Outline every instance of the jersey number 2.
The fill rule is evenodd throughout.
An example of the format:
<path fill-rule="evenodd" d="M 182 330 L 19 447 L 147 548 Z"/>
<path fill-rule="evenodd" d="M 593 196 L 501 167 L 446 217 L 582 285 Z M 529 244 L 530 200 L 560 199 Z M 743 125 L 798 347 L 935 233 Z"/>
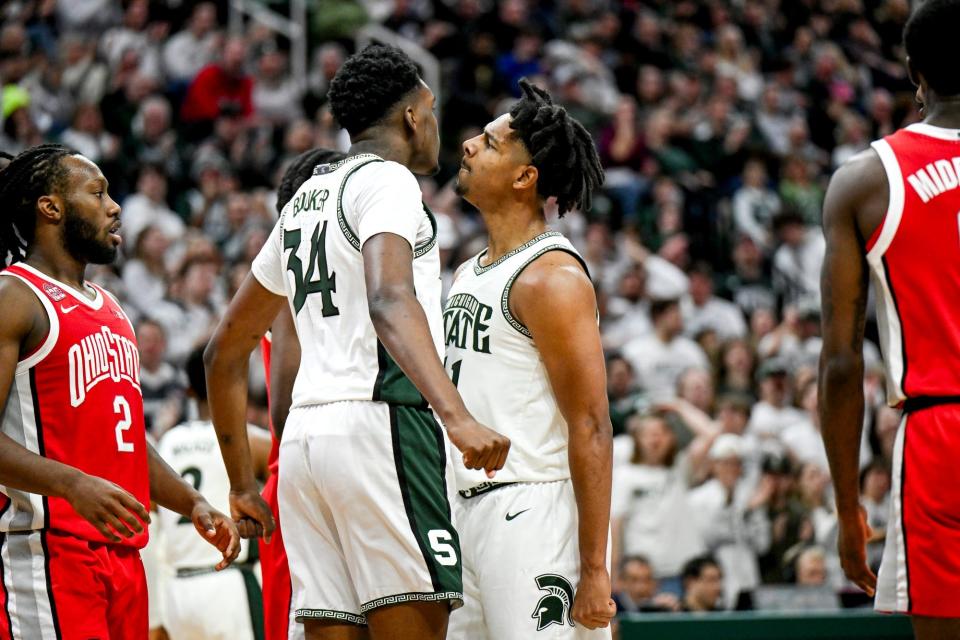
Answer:
<path fill-rule="evenodd" d="M 295 294 L 293 299 L 294 309 L 298 313 L 304 305 L 308 294 L 321 293 L 322 307 L 322 317 L 339 316 L 339 311 L 332 299 L 332 293 L 336 292 L 336 273 L 328 273 L 325 241 L 328 221 L 323 221 L 322 226 L 317 224 L 311 237 L 311 244 L 306 272 L 303 271 L 303 264 L 296 253 L 301 241 L 301 229 L 289 230 L 284 233 L 284 250 L 291 250 L 287 263 L 287 269 L 292 272 L 295 280 Z M 314 280 L 313 275 L 316 270 L 318 278 Z"/>
<path fill-rule="evenodd" d="M 134 452 L 134 444 L 124 440 L 123 435 L 131 426 L 131 411 L 128 401 L 122 396 L 119 395 L 115 397 L 113 405 L 115 413 L 121 416 L 116 425 L 115 432 L 118 451 L 123 452 Z"/>

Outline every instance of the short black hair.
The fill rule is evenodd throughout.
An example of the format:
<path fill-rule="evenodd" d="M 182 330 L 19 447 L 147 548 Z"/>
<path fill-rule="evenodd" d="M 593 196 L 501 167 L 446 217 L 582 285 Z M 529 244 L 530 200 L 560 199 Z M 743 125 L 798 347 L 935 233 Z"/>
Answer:
<path fill-rule="evenodd" d="M 684 583 L 689 579 L 698 579 L 702 577 L 703 570 L 708 567 L 715 567 L 719 569 L 720 565 L 712 555 L 704 554 L 693 558 L 684 564 L 681 575 L 682 580 Z"/>
<path fill-rule="evenodd" d="M 916 4 L 916 8 L 904 27 L 904 44 L 911 68 L 925 79 L 929 87 L 939 96 L 951 96 L 960 95 L 960 76 L 955 69 L 955 58 L 948 52 L 955 48 L 954 41 L 956 37 L 957 25 L 960 25 L 960 0 L 927 0 Z"/>
<path fill-rule="evenodd" d="M 333 116 L 337 121 L 352 137 L 379 123 L 402 98 L 421 84 L 420 75 L 416 65 L 406 54 L 396 47 L 376 44 L 368 46 L 346 60 L 337 72 L 331 83 L 328 95 Z"/>
<path fill-rule="evenodd" d="M 647 556 L 640 554 L 634 555 L 627 555 L 622 558 L 619 565 L 621 572 L 630 564 L 636 562 L 652 568 L 652 564 Z"/>
<path fill-rule="evenodd" d="M 314 170 L 317 165 L 335 162 L 340 160 L 346 155 L 341 152 L 322 148 L 317 148 L 305 152 L 296 157 L 287 168 L 282 177 L 277 192 L 276 208 L 279 213 L 282 209 L 293 197 L 302 184 L 313 175 Z"/>
<path fill-rule="evenodd" d="M 668 299 L 655 299 L 650 302 L 650 309 L 649 313 L 652 321 L 656 321 L 662 315 L 674 307 L 679 306 L 679 300 L 675 298 Z"/>
<path fill-rule="evenodd" d="M 186 362 L 185 367 L 188 383 L 188 389 L 191 391 L 198 401 L 206 401 L 208 396 L 205 375 L 205 366 L 203 360 L 203 355 L 206 344 L 191 350 Z"/>
<path fill-rule="evenodd" d="M 42 144 L 27 149 L 14 157 L 4 169 L 0 170 L 0 201 L 3 205 L 3 219 L 0 223 L 0 266 L 6 266 L 25 259 L 28 247 L 33 243 L 36 227 L 36 203 L 40 197 L 63 190 L 68 171 L 61 161 L 65 157 L 76 153 L 70 149 L 60 144 Z"/>
<path fill-rule="evenodd" d="M 537 185 L 538 192 L 543 198 L 556 197 L 560 216 L 577 206 L 586 211 L 591 208 L 593 190 L 604 182 L 604 173 L 592 138 L 585 128 L 561 106 L 554 104 L 548 92 L 533 85 L 525 77 L 518 82 L 523 96 L 510 110 L 511 126 L 525 146 L 539 174 Z"/>

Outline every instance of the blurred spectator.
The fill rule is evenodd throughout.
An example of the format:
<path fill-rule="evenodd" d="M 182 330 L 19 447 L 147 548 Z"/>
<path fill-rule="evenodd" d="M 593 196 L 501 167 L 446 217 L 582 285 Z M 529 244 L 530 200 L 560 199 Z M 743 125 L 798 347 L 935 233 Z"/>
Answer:
<path fill-rule="evenodd" d="M 252 93 L 253 89 L 253 79 L 244 71 L 247 49 L 247 45 L 242 38 L 235 37 L 229 39 L 224 46 L 221 61 L 204 66 L 190 84 L 181 109 L 181 118 L 186 123 L 211 123 L 227 109 L 240 116 L 247 117 L 253 113 Z"/>
<path fill-rule="evenodd" d="M 819 298 L 819 277 L 825 251 L 825 243 L 821 230 L 817 227 L 807 227 L 803 217 L 797 210 L 787 208 L 774 219 L 774 229 L 782 244 L 773 256 L 773 270 L 774 286 L 787 303 L 795 303 L 801 298 Z"/>
<path fill-rule="evenodd" d="M 72 126 L 64 131 L 61 135 L 61 143 L 77 151 L 99 165 L 105 174 L 109 177 L 111 173 L 111 166 L 118 157 L 120 150 L 120 142 L 118 138 L 104 130 L 102 117 L 98 106 L 93 104 L 82 104 L 76 109 Z"/>
<path fill-rule="evenodd" d="M 623 354 L 633 365 L 639 385 L 644 391 L 661 399 L 673 397 L 675 392 L 677 379 L 687 367 L 708 367 L 709 363 L 701 348 L 693 341 L 683 336 L 683 322 L 679 300 L 658 300 L 651 303 L 650 312 L 653 328 L 651 333 L 628 342 L 623 349 Z"/>
<path fill-rule="evenodd" d="M 717 437 L 709 451 L 713 478 L 689 492 L 689 502 L 694 514 L 694 519 L 710 553 L 715 557 L 722 568 L 726 608 L 734 608 L 741 593 L 748 593 L 760 584 L 760 573 L 757 558 L 769 549 L 771 532 L 766 510 L 775 489 L 772 479 L 764 477 L 757 487 L 743 476 L 741 436 L 726 433 Z"/>
<path fill-rule="evenodd" d="M 717 611 L 722 609 L 721 603 L 723 599 L 723 577 L 721 567 L 712 556 L 704 555 L 692 559 L 686 563 L 683 569 L 683 598 L 681 610 L 691 612 Z"/>
<path fill-rule="evenodd" d="M 140 381 L 143 398 L 144 414 L 147 428 L 153 437 L 157 438 L 181 419 L 186 388 L 186 378 L 185 373 L 168 362 L 166 333 L 161 324 L 149 318 L 140 321 L 135 328 L 140 356 Z"/>
<path fill-rule="evenodd" d="M 150 164 L 162 167 L 168 179 L 177 184 L 185 178 L 185 168 L 176 131 L 171 127 L 171 106 L 165 98 L 158 96 L 151 96 L 143 101 L 133 121 L 126 151 L 127 156 L 133 158 L 140 164 Z"/>
<path fill-rule="evenodd" d="M 780 209 L 780 200 L 776 193 L 767 187 L 767 173 L 762 161 L 755 159 L 747 162 L 743 172 L 743 186 L 735 193 L 732 201 L 734 220 L 737 231 L 747 234 L 756 246 L 769 253 L 773 247 L 773 241 L 771 224 L 774 216 Z"/>
<path fill-rule="evenodd" d="M 664 414 L 649 414 L 630 418 L 628 424 L 633 452 L 628 464 L 615 465 L 611 513 L 614 548 L 624 555 L 644 555 L 649 558 L 663 590 L 680 594 L 680 573 L 685 562 L 705 549 L 699 531 L 689 525 L 693 514 L 686 497 L 689 471 L 684 452 L 679 449 L 677 438 Z"/>
<path fill-rule="evenodd" d="M 209 339 L 218 318 L 218 310 L 214 303 L 214 295 L 219 269 L 217 262 L 209 256 L 197 255 L 188 257 L 180 269 L 176 282 L 171 285 L 166 298 L 154 307 L 153 316 L 164 328 L 169 339 L 167 359 L 181 367 L 191 350 L 204 343 Z"/>
<path fill-rule="evenodd" d="M 289 75 L 287 65 L 287 55 L 273 44 L 263 51 L 258 59 L 252 94 L 253 107 L 259 118 L 271 124 L 281 124 L 302 117 L 301 101 L 302 91 L 296 80 Z"/>
<path fill-rule="evenodd" d="M 720 340 L 745 337 L 747 329 L 742 312 L 735 304 L 714 295 L 714 270 L 707 262 L 697 262 L 687 272 L 689 283 L 689 295 L 684 297 L 681 302 L 685 334 L 689 336 L 694 336 L 705 330 L 712 330 Z"/>
<path fill-rule="evenodd" d="M 827 581 L 826 554 L 824 550 L 817 546 L 812 546 L 799 553 L 795 562 L 795 566 L 796 584 L 802 586 L 824 586 Z"/>
<path fill-rule="evenodd" d="M 876 571 L 879 567 L 882 555 L 887 523 L 890 515 L 891 472 L 884 461 L 877 460 L 868 465 L 861 473 L 861 503 L 866 512 L 866 520 L 873 534 L 869 539 L 867 550 L 867 556 L 868 564 Z"/>
<path fill-rule="evenodd" d="M 110 78 L 110 69 L 96 58 L 96 47 L 92 40 L 76 33 L 67 33 L 60 38 L 63 69 L 61 80 L 63 85 L 79 104 L 98 104 L 106 93 Z"/>
<path fill-rule="evenodd" d="M 203 67 L 213 60 L 218 42 L 218 37 L 215 31 L 217 18 L 215 5 L 211 2 L 201 2 L 194 6 L 192 14 L 186 28 L 169 38 L 163 48 L 163 61 L 166 75 L 172 82 L 184 84 L 189 83 Z"/>
<path fill-rule="evenodd" d="M 626 433 L 626 423 L 629 416 L 635 412 L 639 393 L 638 389 L 635 383 L 633 370 L 628 360 L 619 354 L 611 354 L 606 359 L 608 400 L 609 400 L 610 414 L 614 436 Z"/>
<path fill-rule="evenodd" d="M 761 439 L 778 439 L 787 426 L 803 419 L 803 414 L 790 404 L 788 379 L 789 369 L 787 362 L 781 358 L 770 358 L 760 365 L 757 375 L 759 381 L 760 399 L 753 408 L 747 432 Z"/>
<path fill-rule="evenodd" d="M 165 262 L 165 256 L 170 244 L 169 239 L 159 227 L 149 224 L 137 234 L 131 254 L 132 258 L 125 263 L 122 276 L 128 300 L 143 314 L 148 316 L 156 304 L 163 300 L 167 286 L 167 272 Z"/>
<path fill-rule="evenodd" d="M 139 234 L 147 225 L 156 226 L 168 239 L 175 240 L 183 235 L 185 228 L 183 220 L 169 208 L 166 201 L 167 195 L 167 179 L 162 170 L 154 165 L 143 165 L 137 181 L 136 192 L 127 197 L 123 204 L 121 233 L 126 243 L 135 245 Z"/>
<path fill-rule="evenodd" d="M 618 613 L 633 612 L 659 612 L 678 611 L 680 607 L 680 601 L 676 594 L 658 592 L 658 583 L 655 577 L 649 560 L 643 556 L 627 556 L 620 563 L 619 577 L 620 587 L 613 595 L 617 608 Z"/>

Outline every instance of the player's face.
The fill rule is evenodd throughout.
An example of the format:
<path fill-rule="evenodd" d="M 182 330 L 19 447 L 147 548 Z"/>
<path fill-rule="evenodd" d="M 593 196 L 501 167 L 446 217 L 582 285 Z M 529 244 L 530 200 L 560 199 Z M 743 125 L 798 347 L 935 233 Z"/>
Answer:
<path fill-rule="evenodd" d="M 485 126 L 480 134 L 463 142 L 463 156 L 457 178 L 457 192 L 469 202 L 478 206 L 477 198 L 482 197 L 496 200 L 500 194 L 508 193 L 530 162 L 530 156 L 510 125 L 512 119 L 509 114 L 505 114 Z"/>
<path fill-rule="evenodd" d="M 96 264 L 109 264 L 115 260 L 122 240 L 119 234 L 120 222 L 120 206 L 107 194 L 107 181 L 97 165 L 82 156 L 69 156 L 63 160 L 69 165 L 68 185 L 66 190 L 63 235 L 64 245 L 69 254 L 82 262 Z"/>
<path fill-rule="evenodd" d="M 414 108 L 418 125 L 414 138 L 415 152 L 414 162 L 411 168 L 414 173 L 424 175 L 434 175 L 439 169 L 439 153 L 440 145 L 438 124 L 435 111 L 436 105 L 436 97 L 426 84 L 421 80 L 421 86 L 417 93 Z"/>

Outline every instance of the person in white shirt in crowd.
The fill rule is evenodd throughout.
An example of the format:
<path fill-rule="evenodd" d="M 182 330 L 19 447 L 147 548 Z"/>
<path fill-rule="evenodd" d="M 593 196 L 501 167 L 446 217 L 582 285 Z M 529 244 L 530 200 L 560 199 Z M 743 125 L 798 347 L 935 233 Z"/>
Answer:
<path fill-rule="evenodd" d="M 143 401 L 145 424 L 149 434 L 157 438 L 180 420 L 183 413 L 185 393 L 187 385 L 186 378 L 182 370 L 175 367 L 165 360 L 167 352 L 167 343 L 166 334 L 162 326 L 154 320 L 146 318 L 137 323 L 136 328 L 140 358 L 140 383 Z"/>
<path fill-rule="evenodd" d="M 121 148 L 120 139 L 105 130 L 102 116 L 98 104 L 80 104 L 75 112 L 72 125 L 61 134 L 61 143 L 77 151 L 94 162 L 102 164 L 116 160 Z"/>
<path fill-rule="evenodd" d="M 153 309 L 153 316 L 165 329 L 169 342 L 167 359 L 174 363 L 183 363 L 191 351 L 199 344 L 205 343 L 209 338 L 220 316 L 214 294 L 220 267 L 214 256 L 200 254 L 188 257 L 180 268 L 177 280 L 171 286 L 167 297 Z"/>
<path fill-rule="evenodd" d="M 677 397 L 688 402 L 698 409 L 707 414 L 712 414 L 715 398 L 715 390 L 714 381 L 709 369 L 697 367 L 690 367 L 683 372 L 678 379 L 677 386 Z"/>
<path fill-rule="evenodd" d="M 656 300 L 651 303 L 650 308 L 653 332 L 630 341 L 623 347 L 623 354 L 633 365 L 640 387 L 656 399 L 666 399 L 674 396 L 678 378 L 683 371 L 690 367 L 707 368 L 709 364 L 707 357 L 697 343 L 683 336 L 683 320 L 678 300 Z"/>
<path fill-rule="evenodd" d="M 762 362 L 758 370 L 757 377 L 759 381 L 760 400 L 754 405 L 748 427 L 748 433 L 760 439 L 777 439 L 788 425 L 802 420 L 804 416 L 801 411 L 790 404 L 789 385 L 789 364 L 784 358 L 772 357 Z"/>
<path fill-rule="evenodd" d="M 794 303 L 803 298 L 818 298 L 820 273 L 825 253 L 825 241 L 820 228 L 807 226 L 803 215 L 798 209 L 786 207 L 773 220 L 774 230 L 780 244 L 773 257 L 773 278 L 774 288 L 784 299 L 788 303 Z"/>
<path fill-rule="evenodd" d="M 768 176 L 764 163 L 759 159 L 752 159 L 745 164 L 742 176 L 743 186 L 735 192 L 732 202 L 734 223 L 737 231 L 750 237 L 756 245 L 769 255 L 774 246 L 772 231 L 772 220 L 781 207 L 780 199 L 776 192 L 767 186 Z"/>
<path fill-rule="evenodd" d="M 167 204 L 167 179 L 161 168 L 154 165 L 146 164 L 141 167 L 136 187 L 136 192 L 128 196 L 123 203 L 123 222 L 120 233 L 127 245 L 132 246 L 141 231 L 148 225 L 156 227 L 168 238 L 173 241 L 182 237 L 186 229 L 184 222 Z"/>
<path fill-rule="evenodd" d="M 709 551 L 715 556 L 723 570 L 726 608 L 734 608 L 741 593 L 749 593 L 760 584 L 758 556 L 766 552 L 771 542 L 771 531 L 765 508 L 772 497 L 775 486 L 771 480 L 765 477 L 756 485 L 744 478 L 740 435 L 722 434 L 716 438 L 709 452 L 713 478 L 689 492 L 689 504 L 694 514 L 694 519 Z"/>
<path fill-rule="evenodd" d="M 613 556 L 644 555 L 649 558 L 664 591 L 680 594 L 680 576 L 684 563 L 706 549 L 698 530 L 690 525 L 693 514 L 686 499 L 690 473 L 685 451 L 679 449 L 677 437 L 664 411 L 633 416 L 628 422 L 633 448 L 629 463 L 614 466 L 611 511 L 611 524 L 613 540 Z"/>
<path fill-rule="evenodd" d="M 215 30 L 217 26 L 216 6 L 211 2 L 203 2 L 196 5 L 186 28 L 175 34 L 167 40 L 162 53 L 164 69 L 169 80 L 184 85 L 194 78 L 201 68 L 212 61 L 220 40 Z"/>
<path fill-rule="evenodd" d="M 712 267 L 708 263 L 700 261 L 694 264 L 687 272 L 689 280 L 689 294 L 681 299 L 681 309 L 683 314 L 685 333 L 689 336 L 694 336 L 705 330 L 713 330 L 721 341 L 744 337 L 747 332 L 747 326 L 742 312 L 736 304 L 714 295 L 714 275 Z"/>
<path fill-rule="evenodd" d="M 147 225 L 135 239 L 131 256 L 124 265 L 122 277 L 127 299 L 141 315 L 149 315 L 156 304 L 163 300 L 166 293 L 168 276 L 166 267 L 165 258 L 170 242 L 166 235 L 157 226 Z"/>
<path fill-rule="evenodd" d="M 629 266 L 622 274 L 616 289 L 617 294 L 610 297 L 607 303 L 602 334 L 603 346 L 608 350 L 622 348 L 630 339 L 650 333 L 652 329 L 649 312 L 649 302 L 646 295 L 647 272 L 642 263 L 636 263 Z"/>

